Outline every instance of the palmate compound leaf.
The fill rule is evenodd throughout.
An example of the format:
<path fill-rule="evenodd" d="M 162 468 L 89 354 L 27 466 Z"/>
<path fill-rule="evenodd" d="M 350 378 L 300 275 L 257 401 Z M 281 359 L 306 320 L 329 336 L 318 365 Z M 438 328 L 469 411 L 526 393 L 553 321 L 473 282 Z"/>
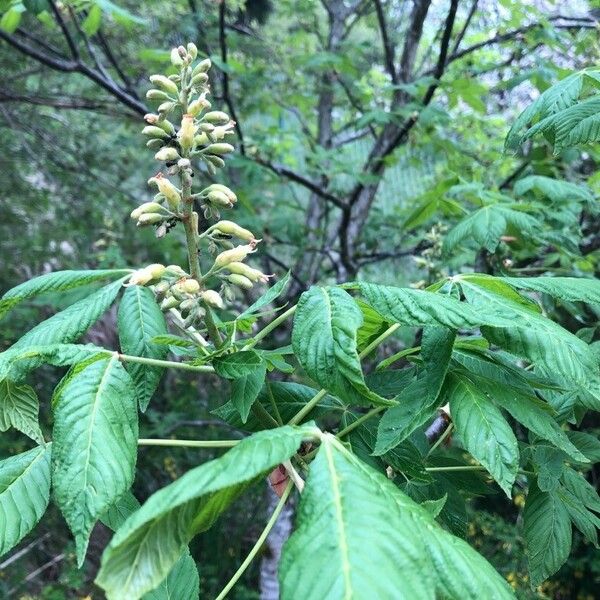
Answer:
<path fill-rule="evenodd" d="M 424 363 L 422 371 L 396 398 L 398 405 L 387 410 L 382 417 L 379 424 L 376 447 L 374 453 L 378 455 L 384 454 L 404 440 L 416 429 L 426 423 L 435 413 L 440 404 L 438 399 L 446 374 L 456 336 L 455 331 L 440 327 L 426 327 L 423 332 L 422 347 L 421 355 Z"/>
<path fill-rule="evenodd" d="M 484 466 L 509 497 L 518 471 L 519 461 L 518 443 L 510 426 L 500 411 L 475 383 L 465 376 L 450 375 L 448 394 L 452 420 L 466 450 Z"/>
<path fill-rule="evenodd" d="M 4 316 L 14 307 L 25 300 L 47 292 L 62 292 L 88 285 L 95 282 L 124 276 L 131 271 L 127 269 L 116 269 L 112 270 L 104 270 L 88 271 L 84 270 L 76 271 L 71 270 L 61 271 L 45 274 L 25 282 L 6 292 L 0 300 L 0 319 Z"/>
<path fill-rule="evenodd" d="M 199 577 L 195 562 L 187 547 L 169 573 L 157 587 L 143 596 L 143 600 L 199 600 Z M 100 519 L 102 523 L 114 531 L 117 531 L 131 514 L 140 508 L 140 503 L 129 490 L 113 505 L 107 511 Z"/>
<path fill-rule="evenodd" d="M 468 303 L 475 309 L 512 321 L 512 327 L 498 328 L 493 326 L 483 327 L 482 332 L 489 341 L 514 354 L 529 359 L 536 367 L 537 371 L 562 383 L 569 389 L 577 391 L 582 404 L 596 410 L 600 409 L 600 376 L 595 358 L 586 343 L 568 331 L 536 311 L 528 309 L 523 301 L 515 301 L 515 290 L 501 280 L 487 276 L 474 274 L 459 276 L 460 285 Z"/>
<path fill-rule="evenodd" d="M 37 396 L 34 390 L 28 385 L 19 385 L 7 379 L 0 380 L 0 431 L 6 431 L 11 427 L 15 428 L 31 438 L 39 444 L 44 444 L 43 436 L 38 422 L 39 404 Z"/>
<path fill-rule="evenodd" d="M 431 513 L 404 494 L 390 481 L 354 456 L 332 436 L 325 435 L 309 473 L 299 507 L 296 530 L 284 547 L 279 569 L 281 600 L 340 600 L 371 598 L 388 598 L 412 600 L 434 600 L 441 597 L 459 600 L 488 598 L 498 600 L 514 598 L 510 588 L 488 563 L 465 542 L 442 529 L 435 521 Z"/>
<path fill-rule="evenodd" d="M 350 295 L 340 288 L 315 286 L 303 293 L 298 303 L 294 319 L 292 342 L 296 356 L 308 375 L 320 385 L 347 402 L 366 404 L 392 405 L 390 401 L 369 390 L 365 383 L 357 350 L 357 333 L 363 322 L 363 317 L 360 309 Z"/>
<path fill-rule="evenodd" d="M 316 438 L 320 433 L 312 424 L 299 427 L 287 426 L 257 433 L 243 440 L 223 456 L 193 469 L 173 483 L 157 492 L 119 528 L 103 555 L 101 568 L 95 583 L 104 589 L 109 600 L 136 600 L 159 584 L 176 562 L 193 536 L 211 527 L 220 514 L 248 487 L 295 453 L 303 440 Z"/>
<path fill-rule="evenodd" d="M 54 498 L 75 538 L 78 561 L 81 565 L 85 555 L 90 534 L 97 520 L 132 484 L 137 453 L 138 425 L 136 394 L 132 380 L 115 355 L 92 362 L 68 378 L 56 395 L 54 409 L 53 452 L 52 457 Z"/>
<path fill-rule="evenodd" d="M 164 316 L 156 302 L 154 294 L 150 289 L 135 284 L 127 288 L 120 302 L 118 313 L 118 331 L 120 345 L 123 353 L 143 357 L 157 359 L 164 359 L 168 353 L 168 346 L 151 343 L 152 338 L 168 333 Z M 136 387 L 140 409 L 145 411 L 158 385 L 164 369 L 159 367 L 136 363 L 129 363 L 127 367 Z"/>
<path fill-rule="evenodd" d="M 51 443 L 0 461 L 0 557 L 12 548 L 32 530 L 44 513 L 49 502 L 51 477 L 50 470 Z"/>

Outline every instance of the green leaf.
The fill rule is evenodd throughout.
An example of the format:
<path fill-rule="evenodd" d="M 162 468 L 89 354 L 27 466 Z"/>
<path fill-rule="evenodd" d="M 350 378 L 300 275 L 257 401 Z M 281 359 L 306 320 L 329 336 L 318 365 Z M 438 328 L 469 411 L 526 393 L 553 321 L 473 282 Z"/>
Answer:
<path fill-rule="evenodd" d="M 78 561 L 81 566 L 84 559 L 90 534 L 97 520 L 132 484 L 137 452 L 138 426 L 135 388 L 129 375 L 115 356 L 93 362 L 75 375 L 62 387 L 54 408 L 53 455 L 53 480 L 55 499 L 75 538 Z"/>
<path fill-rule="evenodd" d="M 303 440 L 314 438 L 318 432 L 314 426 L 286 427 L 257 433 L 243 440 L 223 456 L 194 468 L 173 483 L 157 492 L 119 528 L 103 555 L 101 568 L 95 583 L 105 590 L 108 600 L 136 600 L 157 586 L 176 562 L 193 536 L 211 527 L 221 513 L 248 487 L 295 453 Z"/>
<path fill-rule="evenodd" d="M 258 367 L 244 375 L 236 378 L 231 381 L 231 401 L 239 413 L 243 423 L 247 421 L 250 410 L 259 393 L 263 386 L 266 375 L 266 365 L 262 362 Z"/>
<path fill-rule="evenodd" d="M 48 505 L 50 494 L 50 465 L 51 443 L 0 461 L 0 557 L 12 548 L 31 531 L 41 518 Z"/>
<path fill-rule="evenodd" d="M 0 300 L 0 319 L 4 316 L 13 308 L 26 299 L 48 292 L 62 292 L 70 290 L 103 280 L 122 276 L 130 272 L 127 268 L 117 270 L 77 271 L 60 271 L 46 274 L 27 281 L 6 292 Z"/>
<path fill-rule="evenodd" d="M 349 452 L 333 436 L 326 434 L 311 467 L 297 514 L 296 529 L 284 547 L 279 568 L 281 600 L 323 600 L 340 600 L 354 598 L 409 598 L 413 600 L 430 600 L 436 597 L 458 598 L 462 600 L 488 598 L 503 599 L 514 598 L 509 587 L 487 562 L 464 542 L 442 529 L 429 512 L 404 494 L 384 476 L 366 465 Z"/>
<path fill-rule="evenodd" d="M 81 300 L 37 325 L 17 341 L 10 350 L 18 348 L 22 349 L 30 346 L 47 345 L 58 343 L 69 343 L 74 341 L 86 332 L 112 304 L 122 286 L 122 279 L 102 288 L 93 294 Z"/>
<path fill-rule="evenodd" d="M 88 14 L 82 23 L 81 27 L 85 33 L 89 36 L 94 36 L 98 31 L 101 25 L 102 19 L 102 10 L 98 5 L 94 4 L 89 10 Z"/>
<path fill-rule="evenodd" d="M 567 489 L 559 485 L 554 494 L 565 507 L 569 515 L 572 524 L 575 525 L 588 541 L 598 548 L 598 537 L 597 530 L 600 525 L 600 519 L 593 513 L 585 508 L 581 503 L 578 498 Z"/>
<path fill-rule="evenodd" d="M 472 378 L 477 387 L 493 401 L 507 411 L 518 421 L 539 437 L 549 441 L 572 458 L 580 462 L 589 462 L 586 458 L 571 442 L 566 434 L 537 397 L 523 393 L 516 389 L 487 382 L 479 378 Z"/>
<path fill-rule="evenodd" d="M 14 33 L 17 29 L 21 21 L 22 11 L 15 8 L 11 8 L 6 12 L 4 13 L 0 19 L 0 29 L 10 34 Z"/>
<path fill-rule="evenodd" d="M 365 383 L 357 350 L 357 332 L 364 321 L 360 309 L 349 294 L 340 288 L 311 287 L 307 292 L 303 293 L 298 303 L 294 319 L 292 342 L 297 358 L 310 377 L 320 385 L 347 402 L 365 404 L 370 402 L 382 405 L 390 405 L 389 401 L 370 391 Z"/>
<path fill-rule="evenodd" d="M 28 385 L 19 385 L 9 380 L 0 380 L 0 431 L 5 432 L 11 427 L 15 428 L 31 438 L 39 444 L 44 444 L 44 438 L 38 422 L 39 404 L 37 396 L 34 390 Z"/>
<path fill-rule="evenodd" d="M 233 354 L 217 357 L 212 363 L 215 369 L 216 373 L 222 377 L 229 379 L 234 379 L 248 375 L 255 371 L 262 365 L 263 361 L 260 355 L 255 350 L 249 350 L 245 351 L 240 351 Z"/>
<path fill-rule="evenodd" d="M 591 279 L 564 277 L 550 277 L 520 278 L 509 277 L 501 279 L 515 288 L 527 290 L 538 291 L 567 302 L 575 302 L 579 301 L 597 305 L 600 305 L 600 281 L 597 279 Z"/>
<path fill-rule="evenodd" d="M 567 466 L 563 471 L 562 480 L 565 488 L 576 497 L 581 504 L 587 508 L 596 512 L 600 512 L 600 498 L 595 487 L 586 480 L 582 474 Z"/>
<path fill-rule="evenodd" d="M 518 471 L 519 463 L 519 453 L 517 441 L 512 430 L 496 406 L 490 401 L 476 384 L 467 378 L 453 375 L 450 382 L 449 393 L 450 412 L 453 422 L 466 450 L 485 467 L 509 497 Z"/>
<path fill-rule="evenodd" d="M 167 328 L 164 316 L 156 302 L 154 294 L 149 288 L 135 285 L 126 288 L 120 303 L 118 313 L 118 330 L 120 345 L 123 353 L 154 359 L 164 359 L 168 353 L 168 348 L 151 342 L 154 337 L 167 334 Z M 127 369 L 135 383 L 140 409 L 145 411 L 158 385 L 164 368 L 136 363 L 127 363 Z"/>
<path fill-rule="evenodd" d="M 393 448 L 408 437 L 414 430 L 423 425 L 433 416 L 441 403 L 438 399 L 446 374 L 451 355 L 456 333 L 445 328 L 437 327 L 426 327 L 423 332 L 422 348 L 421 353 L 424 367 L 417 377 L 396 398 L 398 405 L 391 408 L 385 412 L 380 421 L 375 451 L 375 455 L 381 455 Z"/>
<path fill-rule="evenodd" d="M 23 4 L 28 11 L 33 13 L 33 14 L 37 15 L 47 9 L 48 9 L 48 0 L 23 0 Z"/>
<path fill-rule="evenodd" d="M 483 312 L 472 307 L 449 296 L 428 291 L 364 283 L 360 283 L 359 287 L 362 295 L 371 306 L 384 317 L 392 322 L 414 326 L 433 325 L 446 327 L 450 329 L 476 328 L 482 325 L 488 325 L 494 327 L 509 327 L 515 324 L 508 319 L 502 317 L 488 311 Z"/>
<path fill-rule="evenodd" d="M 571 199 L 586 202 L 594 202 L 594 195 L 585 187 L 568 181 L 558 180 L 548 177 L 540 175 L 531 175 L 518 180 L 514 187 L 514 192 L 518 195 L 524 195 L 528 192 L 534 190 L 540 193 L 544 196 L 555 202 L 563 202 Z"/>
<path fill-rule="evenodd" d="M 567 434 L 570 440 L 589 461 L 594 463 L 596 462 L 600 462 L 600 441 L 597 436 L 591 435 L 590 433 L 574 431 L 569 431 Z"/>
<path fill-rule="evenodd" d="M 572 534 L 569 515 L 564 505 L 555 494 L 548 492 L 542 492 L 536 485 L 532 484 L 526 501 L 524 513 L 524 531 L 527 548 L 529 572 L 532 585 L 537 586 L 558 570 L 570 555 Z"/>
<path fill-rule="evenodd" d="M 254 303 L 243 311 L 237 318 L 237 320 L 245 318 L 254 314 L 266 306 L 270 304 L 283 294 L 287 287 L 291 278 L 291 271 L 288 271 L 284 277 L 282 278 Z"/>
<path fill-rule="evenodd" d="M 199 577 L 195 562 L 188 549 L 186 548 L 165 579 L 153 590 L 143 596 L 143 600 L 198 600 L 199 594 Z M 107 511 L 100 519 L 105 525 L 114 531 L 118 530 L 132 513 L 139 509 L 140 505 L 138 501 L 129 490 L 114 504 Z"/>

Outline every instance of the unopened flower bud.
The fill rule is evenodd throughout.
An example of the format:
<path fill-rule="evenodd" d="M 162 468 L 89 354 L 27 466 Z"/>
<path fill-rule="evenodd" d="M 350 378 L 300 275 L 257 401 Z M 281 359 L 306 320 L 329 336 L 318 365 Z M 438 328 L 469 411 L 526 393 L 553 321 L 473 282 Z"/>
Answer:
<path fill-rule="evenodd" d="M 194 140 L 194 136 L 196 132 L 196 127 L 194 123 L 194 117 L 189 114 L 184 114 L 182 120 L 181 127 L 178 133 L 179 141 L 180 145 L 185 152 L 190 150 L 193 145 Z"/>
<path fill-rule="evenodd" d="M 203 110 L 210 107 L 211 105 L 209 101 L 202 97 L 201 97 L 189 104 L 188 109 L 188 113 L 193 116 L 197 116 Z"/>
<path fill-rule="evenodd" d="M 131 276 L 128 282 L 129 285 L 139 285 L 144 286 L 152 280 L 152 274 L 148 270 L 144 268 L 134 272 Z"/>
<path fill-rule="evenodd" d="M 153 202 L 147 202 L 142 204 L 132 211 L 130 217 L 137 220 L 142 214 L 153 213 L 158 213 L 162 211 L 163 207 L 159 203 Z"/>
<path fill-rule="evenodd" d="M 192 42 L 191 42 L 187 44 L 187 52 L 193 61 L 194 60 L 195 60 L 197 56 L 198 51 L 196 45 Z"/>
<path fill-rule="evenodd" d="M 198 63 L 198 64 L 194 69 L 192 75 L 193 77 L 200 73 L 204 73 L 208 71 L 211 67 L 211 60 L 207 58 Z"/>
<path fill-rule="evenodd" d="M 178 265 L 168 265 L 166 268 L 169 273 L 180 277 L 185 276 L 187 275 L 185 271 Z"/>
<path fill-rule="evenodd" d="M 144 119 L 148 124 L 152 125 L 156 124 L 159 120 L 159 115 L 151 113 L 148 113 L 144 115 Z"/>
<path fill-rule="evenodd" d="M 146 97 L 147 99 L 164 101 L 165 100 L 169 100 L 169 95 L 165 92 L 161 90 L 155 89 L 151 89 L 146 92 Z"/>
<path fill-rule="evenodd" d="M 224 267 L 233 262 L 242 262 L 247 256 L 255 251 L 255 244 L 249 244 L 247 245 L 240 245 L 230 250 L 227 250 L 217 255 L 214 263 L 216 267 Z"/>
<path fill-rule="evenodd" d="M 195 308 L 197 305 L 197 299 L 191 298 L 185 300 L 181 303 L 179 307 L 180 311 L 186 313 L 191 310 Z"/>
<path fill-rule="evenodd" d="M 175 284 L 172 288 L 173 290 L 183 294 L 197 294 L 200 290 L 200 285 L 198 281 L 194 279 L 189 278 L 179 282 Z"/>
<path fill-rule="evenodd" d="M 219 125 L 225 125 L 230 120 L 229 115 L 222 111 L 212 111 L 204 115 L 203 119 L 207 122 L 212 124 Z"/>
<path fill-rule="evenodd" d="M 162 281 L 160 282 L 154 286 L 154 291 L 157 296 L 163 296 L 169 290 L 170 286 L 168 282 L 166 281 Z"/>
<path fill-rule="evenodd" d="M 216 126 L 211 123 L 203 122 L 199 124 L 199 130 L 208 133 L 210 133 L 214 131 L 215 127 Z"/>
<path fill-rule="evenodd" d="M 222 220 L 215 224 L 214 228 L 223 234 L 232 235 L 248 242 L 255 241 L 255 235 L 250 231 L 229 220 Z"/>
<path fill-rule="evenodd" d="M 166 223 L 161 223 L 155 230 L 155 237 L 158 239 L 162 239 L 168 232 L 168 228 Z"/>
<path fill-rule="evenodd" d="M 209 145 L 210 141 L 206 133 L 204 132 L 203 132 L 198 135 L 195 136 L 194 140 L 194 144 L 196 147 L 200 146 L 204 146 Z"/>
<path fill-rule="evenodd" d="M 173 48 L 171 52 L 170 58 L 171 62 L 174 66 L 182 66 L 183 64 L 183 60 L 179 52 L 178 48 Z"/>
<path fill-rule="evenodd" d="M 146 147 L 150 148 L 148 149 L 156 150 L 164 146 L 164 144 L 168 142 L 164 139 L 153 138 L 153 139 L 146 141 Z"/>
<path fill-rule="evenodd" d="M 230 144 L 226 143 L 215 143 L 208 146 L 205 150 L 208 154 L 217 155 L 224 155 L 234 151 L 234 147 Z"/>
<path fill-rule="evenodd" d="M 226 194 L 217 190 L 209 192 L 207 197 L 208 201 L 212 203 L 217 205 L 232 208 L 233 204 Z"/>
<path fill-rule="evenodd" d="M 201 300 L 211 307 L 222 309 L 225 306 L 221 297 L 216 291 L 212 290 L 205 290 L 200 296 Z"/>
<path fill-rule="evenodd" d="M 149 184 L 154 183 L 158 188 L 161 194 L 163 194 L 172 209 L 177 209 L 181 200 L 181 197 L 176 187 L 166 178 L 160 172 L 156 176 L 151 178 L 148 182 Z"/>
<path fill-rule="evenodd" d="M 200 73 L 192 77 L 191 81 L 192 85 L 198 87 L 204 85 L 208 82 L 209 78 L 207 74 L 205 73 Z"/>
<path fill-rule="evenodd" d="M 181 45 L 177 47 L 177 50 L 179 55 L 182 59 L 186 59 L 187 57 L 187 52 L 185 47 Z"/>
<path fill-rule="evenodd" d="M 157 110 L 160 113 L 166 113 L 171 111 L 176 106 L 176 102 L 171 101 L 167 101 L 160 104 Z"/>
<path fill-rule="evenodd" d="M 166 271 L 166 267 L 161 264 L 151 264 L 144 268 L 150 273 L 152 279 L 156 280 L 161 278 Z"/>
<path fill-rule="evenodd" d="M 253 287 L 252 281 L 243 275 L 237 274 L 230 274 L 227 278 L 229 282 L 243 289 L 249 289 Z"/>
<path fill-rule="evenodd" d="M 150 80 L 153 84 L 166 91 L 174 94 L 178 94 L 178 88 L 176 84 L 171 80 L 169 78 L 162 75 L 151 75 Z"/>
<path fill-rule="evenodd" d="M 161 215 L 157 214 L 142 214 L 138 219 L 137 226 L 141 227 L 156 224 L 161 222 L 165 218 Z"/>
<path fill-rule="evenodd" d="M 219 191 L 225 194 L 232 203 L 237 202 L 237 197 L 233 191 L 225 185 L 219 184 L 212 184 L 204 191 L 213 191 L 211 190 Z"/>
<path fill-rule="evenodd" d="M 156 153 L 154 159 L 161 161 L 173 161 L 178 160 L 181 158 L 179 154 L 175 148 L 171 147 L 164 147 Z"/>
<path fill-rule="evenodd" d="M 170 136 L 161 128 L 153 125 L 148 125 L 142 129 L 142 134 L 156 138 L 160 138 L 165 139 Z"/>
<path fill-rule="evenodd" d="M 167 296 L 161 303 L 160 307 L 162 311 L 166 311 L 172 308 L 176 308 L 181 303 L 178 299 L 173 296 Z"/>
<path fill-rule="evenodd" d="M 189 159 L 185 158 L 182 158 L 178 161 L 177 166 L 181 169 L 186 169 L 190 167 L 191 165 L 191 163 Z"/>
<path fill-rule="evenodd" d="M 210 154 L 205 154 L 203 158 L 215 167 L 220 168 L 224 167 L 225 163 L 225 162 L 221 157 Z"/>
<path fill-rule="evenodd" d="M 242 275 L 247 278 L 251 281 L 256 283 L 257 282 L 265 283 L 268 282 L 269 278 L 272 277 L 265 274 L 260 271 L 240 262 L 234 262 L 227 265 L 227 269 L 234 274 Z"/>

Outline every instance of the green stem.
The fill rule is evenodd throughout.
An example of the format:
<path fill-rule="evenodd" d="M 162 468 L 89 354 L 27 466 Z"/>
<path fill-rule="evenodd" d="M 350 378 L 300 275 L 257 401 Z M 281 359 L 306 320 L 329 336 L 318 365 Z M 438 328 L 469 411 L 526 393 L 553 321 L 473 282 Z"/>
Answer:
<path fill-rule="evenodd" d="M 213 441 L 201 440 L 188 440 L 154 439 L 138 439 L 138 445 L 143 446 L 154 446 L 177 447 L 213 448 L 230 448 L 238 444 L 242 440 L 217 440 Z"/>
<path fill-rule="evenodd" d="M 275 524 L 293 488 L 293 484 L 290 479 L 274 511 L 262 532 L 246 558 L 232 577 L 217 597 L 216 600 L 223 600 L 235 585 L 261 549 L 268 535 Z"/>
<path fill-rule="evenodd" d="M 169 368 L 199 372 L 212 373 L 214 372 L 214 368 L 209 365 L 192 365 L 188 363 L 156 359 L 134 356 L 132 355 L 118 354 L 118 359 L 122 362 L 128 362 L 160 367 Z"/>
<path fill-rule="evenodd" d="M 432 445 L 427 454 L 426 457 L 429 457 L 444 441 L 450 434 L 454 426 L 451 422 L 446 429 L 434 444 Z"/>
<path fill-rule="evenodd" d="M 279 426 L 283 426 L 283 421 L 273 394 L 272 388 L 268 379 L 266 379 L 265 383 L 270 402 L 274 412 L 275 418 Z"/>
<path fill-rule="evenodd" d="M 417 353 L 421 349 L 420 345 L 412 348 L 405 349 L 381 361 L 376 367 L 376 371 L 382 370 L 386 368 L 394 363 L 398 360 L 404 357 Z"/>
<path fill-rule="evenodd" d="M 323 388 L 295 415 L 289 420 L 288 425 L 296 425 L 302 421 L 306 415 L 310 413 L 323 397 L 328 393 L 326 389 Z M 374 349 L 397 330 L 401 326 L 398 324 L 393 324 L 365 348 L 359 355 L 359 359 L 363 359 L 365 357 Z"/>
<path fill-rule="evenodd" d="M 242 350 L 247 350 L 251 348 L 268 335 L 272 331 L 292 315 L 293 315 L 297 307 L 295 304 L 267 325 L 255 335 L 253 339 L 251 340 L 244 346 Z"/>
<path fill-rule="evenodd" d="M 386 406 L 378 406 L 363 415 L 355 421 L 340 431 L 336 434 L 336 438 L 340 439 L 350 433 L 364 422 L 377 415 L 387 408 L 390 408 Z"/>
<path fill-rule="evenodd" d="M 425 470 L 428 472 L 449 472 L 456 471 L 454 472 L 463 471 L 477 471 L 486 470 L 486 467 L 479 465 L 474 466 L 453 466 L 431 467 L 427 467 Z"/>

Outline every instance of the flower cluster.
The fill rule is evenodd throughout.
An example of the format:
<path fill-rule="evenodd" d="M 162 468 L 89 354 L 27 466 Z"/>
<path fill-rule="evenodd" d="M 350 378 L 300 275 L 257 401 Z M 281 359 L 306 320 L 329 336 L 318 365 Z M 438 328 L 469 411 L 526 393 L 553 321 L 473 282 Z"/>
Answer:
<path fill-rule="evenodd" d="M 244 263 L 260 241 L 252 232 L 229 220 L 221 220 L 199 231 L 200 216 L 194 209 L 196 202 L 201 206 L 204 220 L 220 219 L 220 211 L 233 208 L 237 201 L 236 193 L 223 184 L 213 183 L 198 191 L 193 190 L 194 167 L 202 164 L 212 177 L 225 165 L 224 157 L 233 151 L 235 147 L 224 140 L 234 134 L 235 124 L 225 112 L 213 109 L 207 97 L 210 92 L 208 72 L 212 64 L 208 58 L 196 63 L 197 51 L 194 43 L 172 49 L 171 62 L 177 72 L 167 75 L 157 74 L 150 77 L 153 87 L 146 94 L 148 99 L 160 102 L 156 112 L 145 115 L 146 125 L 141 133 L 149 137 L 146 145 L 156 152 L 154 158 L 164 164 L 164 169 L 149 179 L 148 183 L 156 188 L 157 192 L 152 201 L 141 204 L 130 214 L 139 227 L 155 226 L 157 237 L 161 238 L 180 222 L 184 225 L 188 247 L 189 273 L 176 266 L 151 265 L 134 273 L 128 283 L 136 285 L 152 285 L 163 310 L 178 309 L 189 326 L 207 315 L 211 308 L 224 308 L 222 294 L 228 298 L 232 297 L 232 288 L 249 289 L 256 283 L 264 283 L 271 277 Z M 197 253 L 203 243 L 214 256 L 213 265 L 202 275 Z M 221 280 L 220 292 L 207 288 L 210 283 Z M 243 243 L 235 247 L 232 242 L 235 238 Z"/>

